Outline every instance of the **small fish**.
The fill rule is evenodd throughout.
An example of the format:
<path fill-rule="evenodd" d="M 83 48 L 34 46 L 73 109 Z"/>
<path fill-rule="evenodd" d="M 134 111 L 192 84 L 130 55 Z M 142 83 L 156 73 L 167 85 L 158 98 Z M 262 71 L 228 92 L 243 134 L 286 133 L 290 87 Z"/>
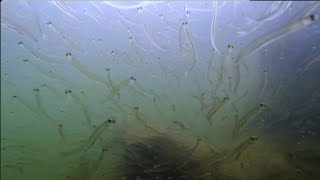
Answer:
<path fill-rule="evenodd" d="M 65 143 L 66 141 L 65 140 L 65 136 L 63 130 L 63 125 L 62 124 L 58 124 L 58 134 L 59 132 L 61 142 Z"/>
<path fill-rule="evenodd" d="M 182 33 L 181 35 L 182 30 L 182 28 L 185 32 L 187 39 L 188 43 L 190 43 L 190 45 L 191 45 L 194 56 L 191 68 L 189 70 L 190 73 L 193 69 L 195 65 L 198 61 L 198 57 L 197 52 L 196 50 L 193 42 L 190 35 L 191 33 L 189 29 L 188 22 L 186 21 L 187 22 L 183 22 L 180 29 L 179 34 L 180 50 L 180 54 L 182 50 Z"/>
<path fill-rule="evenodd" d="M 37 109 L 33 106 L 29 104 L 22 99 L 18 96 L 14 95 L 13 97 L 12 95 L 12 98 L 18 101 L 26 107 L 31 111 L 36 114 L 36 115 L 40 117 L 40 112 L 37 110 L 39 109 Z"/>
<path fill-rule="evenodd" d="M 61 1 L 57 2 L 59 1 L 51 1 L 50 3 L 57 7 L 67 15 L 78 22 L 79 23 L 81 22 L 77 17 L 73 15 L 75 10 L 74 10 L 66 5 L 65 6 L 65 2 Z"/>
<path fill-rule="evenodd" d="M 139 45 L 136 39 L 137 38 L 135 38 L 132 36 L 131 36 L 127 39 L 129 39 L 129 43 L 133 49 L 137 56 L 140 62 L 140 63 L 144 64 L 145 62 L 144 63 L 144 59 L 143 55 L 142 55 L 139 53 L 137 45 L 142 49 L 142 50 L 147 51 Z"/>
<path fill-rule="evenodd" d="M 172 104 L 172 106 L 171 104 L 169 109 L 173 112 L 177 111 L 176 110 L 175 105 Z"/>
<path fill-rule="evenodd" d="M 213 104 L 210 108 L 206 116 L 207 119 L 210 125 L 212 126 L 212 120 L 211 120 L 213 115 L 229 100 L 229 97 L 227 96 L 225 97 L 221 100 L 219 100 L 214 103 Z"/>
<path fill-rule="evenodd" d="M 306 16 L 299 19 L 291 22 L 286 26 L 282 27 L 275 31 L 258 38 L 241 51 L 236 59 L 236 64 L 237 64 L 243 60 L 244 60 L 244 58 L 248 56 L 262 47 L 268 44 L 277 40 L 282 37 L 297 31 L 304 27 L 308 26 L 309 25 L 315 21 L 318 17 L 317 15 L 312 14 L 307 16 Z"/>
<path fill-rule="evenodd" d="M 142 118 L 139 114 L 139 108 L 138 106 L 134 106 L 132 113 L 133 113 L 134 119 L 138 122 L 139 122 L 146 128 L 152 130 L 152 131 L 157 133 L 158 134 L 163 134 L 161 133 L 152 127 L 148 125 L 144 119 L 142 119 Z"/>
<path fill-rule="evenodd" d="M 188 157 L 184 160 L 183 161 L 183 162 L 177 164 L 179 164 L 177 168 L 177 169 L 181 169 L 182 168 L 186 165 L 187 165 L 188 161 L 189 163 L 194 153 L 197 149 L 202 141 L 202 140 L 201 138 L 197 138 L 196 144 L 190 149 Z"/>
<path fill-rule="evenodd" d="M 182 122 L 177 121 L 173 121 L 173 125 L 174 124 L 178 126 L 183 129 L 189 129 L 189 128 L 185 126 Z"/>
<path fill-rule="evenodd" d="M 34 88 L 36 89 L 33 89 L 34 94 L 37 106 L 37 109 L 38 107 L 40 113 L 45 117 L 52 122 L 56 122 L 56 120 L 55 120 L 47 113 L 42 104 L 42 101 L 40 95 L 40 90 L 38 88 Z"/>
<path fill-rule="evenodd" d="M 114 99 L 113 98 L 117 93 L 119 100 L 120 98 L 120 90 L 124 88 L 125 87 L 126 87 L 130 84 L 132 84 L 135 80 L 134 76 L 127 79 L 121 81 L 116 84 L 113 83 L 109 77 L 108 75 L 108 82 L 111 87 L 111 89 L 109 93 L 107 94 L 105 99 L 104 99 L 102 103 L 104 103 L 108 100 Z"/>
<path fill-rule="evenodd" d="M 62 152 L 60 153 L 61 157 L 65 157 L 73 154 L 78 153 L 83 151 L 86 152 L 92 147 L 95 142 L 100 136 L 104 131 L 107 128 L 112 124 L 114 124 L 116 121 L 113 119 L 109 118 L 109 119 L 105 121 L 95 128 L 94 130 L 91 134 L 88 140 L 84 142 L 83 143 L 82 145 L 75 149 L 67 152 Z"/>
<path fill-rule="evenodd" d="M 210 60 L 206 74 L 207 78 L 210 84 L 211 83 L 213 86 L 215 83 L 213 79 L 214 75 L 213 76 L 214 69 L 213 69 L 214 67 L 214 63 L 213 65 L 214 59 L 215 50 L 213 49 L 212 51 L 212 55 Z"/>
<path fill-rule="evenodd" d="M 312 60 L 307 64 L 305 66 L 302 71 L 303 74 L 304 72 L 310 69 L 311 65 L 315 63 L 320 62 L 320 56 L 316 58 L 315 58 Z"/>
<path fill-rule="evenodd" d="M 86 9 L 84 9 L 83 12 L 84 13 L 90 17 L 97 23 L 102 27 L 104 27 L 103 23 L 102 23 L 95 17 Z"/>
<path fill-rule="evenodd" d="M 44 58 L 40 57 L 38 54 L 29 47 L 25 45 L 21 40 L 19 43 L 18 41 L 18 45 L 22 48 L 29 52 L 32 56 L 44 63 L 52 65 L 54 65 L 56 64 L 50 61 L 44 59 L 46 58 Z"/>
<path fill-rule="evenodd" d="M 264 70 L 263 73 L 264 71 L 264 77 L 263 86 L 259 95 L 259 97 L 260 99 L 265 92 L 266 86 L 267 88 L 268 80 L 268 70 Z"/>
<path fill-rule="evenodd" d="M 226 159 L 229 160 L 233 161 L 238 160 L 242 153 L 247 149 L 248 149 L 249 146 L 255 143 L 258 139 L 258 137 L 254 136 L 252 136 L 247 139 L 241 142 L 238 146 L 233 149 L 229 155 L 228 154 Z"/>
<path fill-rule="evenodd" d="M 247 57 L 262 47 L 271 43 L 281 38 L 299 30 L 302 28 L 307 26 L 315 21 L 318 17 L 317 15 L 312 14 L 310 15 L 291 22 L 287 25 L 276 30 L 263 36 L 258 38 L 246 47 L 241 50 L 235 61 L 234 70 L 234 74 L 236 78 L 235 82 L 234 91 L 235 93 L 240 83 L 240 70 L 239 63 L 245 59 Z"/>
<path fill-rule="evenodd" d="M 216 43 L 216 29 L 215 31 L 216 27 L 217 14 L 218 6 L 218 2 L 214 1 L 212 3 L 213 7 L 212 16 L 211 27 L 211 31 L 210 35 L 211 39 L 211 43 L 214 49 L 218 54 L 222 54 L 217 47 L 215 43 Z"/>
<path fill-rule="evenodd" d="M 1 16 L 1 25 L 3 25 L 14 31 L 19 34 L 27 37 L 31 39 L 35 42 L 37 43 L 38 42 L 38 38 L 32 33 L 34 32 L 31 32 L 27 29 L 19 25 L 20 24 L 16 22 L 3 14 L 5 14 L 4 12 Z"/>
<path fill-rule="evenodd" d="M 65 94 L 70 95 L 70 96 L 74 101 L 76 104 L 80 105 L 80 107 L 83 112 L 85 116 L 85 118 L 87 122 L 87 126 L 91 129 L 92 125 L 92 122 L 90 114 L 88 110 L 88 108 L 77 95 L 70 90 L 67 90 L 66 89 Z"/>
<path fill-rule="evenodd" d="M 157 48 L 162 51 L 166 52 L 166 50 L 162 48 L 152 40 L 148 32 L 145 23 L 144 26 L 144 31 L 147 37 L 151 43 L 152 44 Z"/>
<path fill-rule="evenodd" d="M 236 135 L 238 135 L 241 130 L 243 126 L 249 122 L 250 122 L 256 118 L 258 114 L 259 114 L 267 107 L 266 104 L 262 103 L 259 104 L 259 105 L 255 107 L 246 114 L 240 119 L 239 118 L 237 115 L 235 121 L 235 126 L 233 132 L 233 137 L 234 139 Z"/>
<path fill-rule="evenodd" d="M 71 53 L 66 53 L 66 57 L 69 63 L 70 63 L 86 77 L 89 79 L 90 79 L 98 83 L 100 83 L 108 85 L 108 84 L 104 78 L 102 78 L 91 72 L 89 70 L 86 66 L 82 65 L 79 60 L 77 60 L 74 56 L 73 57 Z"/>

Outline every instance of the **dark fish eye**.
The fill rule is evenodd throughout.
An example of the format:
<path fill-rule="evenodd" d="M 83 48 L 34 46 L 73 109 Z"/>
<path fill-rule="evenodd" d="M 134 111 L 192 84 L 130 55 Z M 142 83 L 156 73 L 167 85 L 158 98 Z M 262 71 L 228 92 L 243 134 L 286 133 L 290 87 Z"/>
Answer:
<path fill-rule="evenodd" d="M 315 14 L 314 16 L 313 14 L 309 16 L 310 20 L 313 21 L 316 19 Z"/>

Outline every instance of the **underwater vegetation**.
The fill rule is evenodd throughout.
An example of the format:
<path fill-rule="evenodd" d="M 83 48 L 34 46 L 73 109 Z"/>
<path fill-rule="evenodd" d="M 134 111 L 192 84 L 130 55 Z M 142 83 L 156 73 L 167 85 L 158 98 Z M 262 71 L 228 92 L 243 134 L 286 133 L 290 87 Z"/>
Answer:
<path fill-rule="evenodd" d="M 60 180 L 268 180 L 319 180 L 320 156 L 320 70 L 320 3 L 316 1 L 263 1 L 259 2 L 243 1 L 37 1 L 26 0 L 15 1 L 6 0 L 1 2 L 1 179 Z"/>

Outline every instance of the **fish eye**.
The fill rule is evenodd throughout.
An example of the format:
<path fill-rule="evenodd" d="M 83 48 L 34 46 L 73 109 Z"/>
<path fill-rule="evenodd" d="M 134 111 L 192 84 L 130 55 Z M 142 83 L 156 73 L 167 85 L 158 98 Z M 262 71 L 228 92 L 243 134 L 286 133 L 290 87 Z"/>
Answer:
<path fill-rule="evenodd" d="M 266 106 L 266 105 L 262 103 L 261 102 L 260 107 L 262 107 Z"/>
<path fill-rule="evenodd" d="M 251 135 L 250 140 L 258 140 L 258 137 L 254 136 L 252 136 Z"/>
<path fill-rule="evenodd" d="M 12 98 L 16 98 L 18 96 L 15 95 L 13 96 L 12 97 Z"/>
<path fill-rule="evenodd" d="M 109 67 L 108 69 L 107 67 L 106 71 L 110 71 Z"/>
<path fill-rule="evenodd" d="M 110 119 L 106 120 L 110 123 L 112 123 L 112 120 Z"/>
<path fill-rule="evenodd" d="M 17 45 L 23 44 L 23 42 L 21 41 L 17 43 L 19 44 Z"/>
<path fill-rule="evenodd" d="M 313 21 L 316 19 L 316 16 L 313 14 L 309 16 L 310 20 Z"/>
<path fill-rule="evenodd" d="M 71 93 L 73 91 L 69 90 L 68 89 L 68 93 Z"/>

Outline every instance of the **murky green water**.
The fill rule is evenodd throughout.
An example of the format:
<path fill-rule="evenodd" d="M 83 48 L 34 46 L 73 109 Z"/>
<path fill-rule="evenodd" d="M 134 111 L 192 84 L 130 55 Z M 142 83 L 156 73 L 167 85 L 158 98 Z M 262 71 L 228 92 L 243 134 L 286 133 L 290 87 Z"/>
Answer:
<path fill-rule="evenodd" d="M 277 1 L 189 1 L 142 2 L 90 1 L 7 1 L 1 2 L 1 178 L 8 180 L 27 179 L 31 180 L 50 179 L 96 180 L 125 179 L 132 180 L 171 179 L 175 180 L 216 179 L 223 180 L 318 179 L 320 164 L 320 84 L 318 79 L 320 70 L 320 43 L 319 2 Z"/>

